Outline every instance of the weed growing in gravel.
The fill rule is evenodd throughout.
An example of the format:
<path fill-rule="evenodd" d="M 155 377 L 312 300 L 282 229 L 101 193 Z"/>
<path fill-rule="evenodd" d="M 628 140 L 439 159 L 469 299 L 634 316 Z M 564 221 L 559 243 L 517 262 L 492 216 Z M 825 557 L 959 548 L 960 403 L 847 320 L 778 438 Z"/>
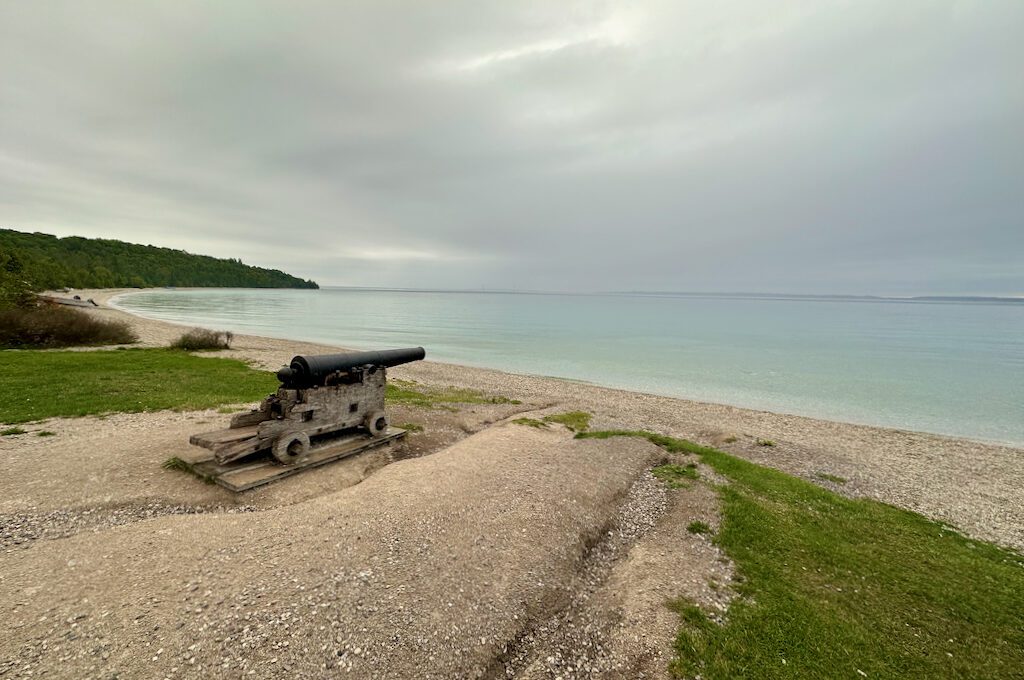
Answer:
<path fill-rule="evenodd" d="M 842 477 L 826 473 L 817 473 L 815 476 L 820 479 L 831 482 L 839 484 L 845 484 L 848 480 Z"/>
<path fill-rule="evenodd" d="M 730 435 L 723 440 L 723 442 L 728 444 L 735 443 L 739 439 L 735 436 Z"/>
<path fill-rule="evenodd" d="M 195 469 L 182 459 L 177 457 L 170 457 L 161 464 L 162 469 L 181 471 L 192 475 L 200 479 L 207 484 L 216 484 L 213 477 L 196 472 Z"/>
<path fill-rule="evenodd" d="M 581 411 L 572 411 L 564 413 L 550 415 L 542 417 L 544 422 L 561 424 L 565 426 L 570 430 L 574 432 L 579 432 L 586 431 L 589 427 L 592 414 Z"/>
<path fill-rule="evenodd" d="M 664 464 L 651 470 L 653 475 L 664 482 L 671 488 L 688 488 L 693 480 L 697 480 L 699 476 L 695 465 Z"/>
<path fill-rule="evenodd" d="M 708 534 L 712 533 L 712 528 L 705 522 L 697 520 L 690 523 L 687 527 L 687 532 L 694 534 Z"/>
<path fill-rule="evenodd" d="M 0 436 L 8 436 L 24 434 L 27 432 L 23 428 L 17 427 L 10 427 L 0 431 Z"/>
<path fill-rule="evenodd" d="M 772 447 L 776 446 L 775 441 L 768 439 L 763 439 L 759 438 L 755 441 L 757 446 L 768 447 Z"/>
<path fill-rule="evenodd" d="M 738 598 L 730 606 L 724 625 L 715 624 L 689 601 L 676 602 L 681 624 L 671 669 L 678 677 L 700 676 L 709 680 L 742 677 L 830 678 L 921 678 L 954 677 L 1016 678 L 1024 666 L 1024 555 L 971 539 L 923 516 L 869 499 L 849 499 L 807 481 L 692 442 L 643 431 L 582 432 L 577 438 L 642 437 L 671 452 L 691 452 L 731 483 L 717 488 L 722 502 L 722 522 L 714 540 L 736 565 Z"/>
<path fill-rule="evenodd" d="M 56 434 L 55 432 L 46 430 L 42 430 L 35 433 L 39 437 L 46 437 L 55 436 Z"/>
<path fill-rule="evenodd" d="M 403 429 L 411 433 L 419 433 L 424 431 L 424 427 L 422 425 L 414 423 L 405 423 L 397 426 L 399 429 Z"/>
<path fill-rule="evenodd" d="M 233 406 L 222 406 L 217 409 L 217 413 L 222 414 L 231 414 L 249 410 L 249 409 L 235 407 Z"/>
<path fill-rule="evenodd" d="M 522 425 L 539 429 L 548 429 L 549 427 L 547 423 L 537 419 L 525 417 L 521 417 L 513 420 L 512 423 L 515 424 Z"/>
<path fill-rule="evenodd" d="M 190 472 L 191 468 L 185 461 L 178 457 L 172 457 L 165 460 L 161 465 L 162 469 L 172 470 L 176 470 Z"/>

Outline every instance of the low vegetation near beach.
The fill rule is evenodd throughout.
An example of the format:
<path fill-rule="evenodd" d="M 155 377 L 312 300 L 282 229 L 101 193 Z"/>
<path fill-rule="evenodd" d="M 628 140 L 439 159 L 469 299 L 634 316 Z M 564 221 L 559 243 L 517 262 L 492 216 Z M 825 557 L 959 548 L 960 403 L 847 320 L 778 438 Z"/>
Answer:
<path fill-rule="evenodd" d="M 30 306 L 14 306 L 0 310 L 0 349 L 41 348 L 62 348 L 66 347 L 127 344 L 135 342 L 138 338 L 127 323 L 97 318 L 77 309 L 52 305 Z"/>
<path fill-rule="evenodd" d="M 225 349 L 229 349 L 234 336 L 230 331 L 222 332 L 199 328 L 195 328 L 183 334 L 171 344 L 171 349 L 179 349 L 187 351 L 213 351 Z"/>

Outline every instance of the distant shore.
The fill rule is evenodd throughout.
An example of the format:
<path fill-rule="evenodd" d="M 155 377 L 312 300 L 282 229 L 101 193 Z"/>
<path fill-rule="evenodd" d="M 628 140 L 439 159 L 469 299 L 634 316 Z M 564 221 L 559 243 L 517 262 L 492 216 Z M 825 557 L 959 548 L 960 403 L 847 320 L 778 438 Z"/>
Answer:
<path fill-rule="evenodd" d="M 1024 550 L 1024 449 L 937 435 L 822 420 L 613 389 L 582 382 L 502 372 L 496 370 L 425 361 L 393 369 L 394 376 L 433 385 L 460 386 L 594 412 L 598 423 L 664 432 L 714 446 L 753 461 L 795 474 L 851 497 L 870 497 L 918 512 L 960 528 L 969 535 Z M 338 346 L 237 334 L 232 349 L 221 354 L 250 361 L 266 370 L 276 370 L 295 354 L 338 351 Z M 108 305 L 114 297 L 135 289 L 75 290 L 83 298 L 92 298 L 102 307 L 89 312 L 129 322 L 140 337 L 139 346 L 166 346 L 182 333 L 182 325 L 140 317 Z"/>

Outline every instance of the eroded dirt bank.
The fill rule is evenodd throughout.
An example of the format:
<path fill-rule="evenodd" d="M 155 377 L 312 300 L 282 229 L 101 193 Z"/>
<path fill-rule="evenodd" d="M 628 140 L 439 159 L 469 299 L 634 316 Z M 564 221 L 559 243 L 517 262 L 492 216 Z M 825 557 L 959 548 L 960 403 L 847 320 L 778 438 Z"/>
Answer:
<path fill-rule="evenodd" d="M 559 610 L 572 595 L 577 565 L 608 529 L 635 480 L 663 454 L 641 440 L 580 441 L 564 430 L 542 430 L 506 425 L 481 432 L 438 454 L 391 464 L 356 486 L 287 507 L 241 514 L 166 516 L 60 540 L 42 541 L 4 556 L 0 607 L 5 613 L 2 647 L 7 671 L 49 670 L 65 677 L 119 672 L 122 677 L 206 677 L 212 672 L 270 677 L 288 673 L 317 678 L 342 667 L 362 677 L 453 677 L 481 675 L 530 621 Z"/>

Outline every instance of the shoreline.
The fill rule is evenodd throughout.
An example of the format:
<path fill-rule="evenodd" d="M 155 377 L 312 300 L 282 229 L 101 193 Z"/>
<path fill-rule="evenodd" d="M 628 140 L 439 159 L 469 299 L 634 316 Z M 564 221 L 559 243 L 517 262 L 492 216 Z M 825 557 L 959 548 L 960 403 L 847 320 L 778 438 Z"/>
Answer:
<path fill-rule="evenodd" d="M 1024 448 L 956 437 L 820 419 L 658 395 L 557 378 L 508 373 L 499 370 L 428 361 L 393 368 L 390 374 L 434 387 L 458 386 L 569 410 L 587 410 L 595 415 L 595 429 L 618 428 L 650 430 L 685 438 L 800 477 L 852 498 L 869 497 L 901 507 L 952 525 L 972 536 L 1024 551 Z M 231 349 L 217 355 L 245 360 L 265 370 L 276 370 L 295 354 L 327 352 L 345 348 L 333 345 L 237 334 Z M 92 297 L 102 306 L 87 313 L 128 322 L 138 335 L 140 347 L 165 347 L 188 326 L 140 316 L 109 305 L 110 299 L 135 289 L 76 290 L 82 297 Z M 774 446 L 758 445 L 758 441 L 771 440 Z"/>
<path fill-rule="evenodd" d="M 956 441 L 965 441 L 1024 450 L 1024 440 L 1001 439 L 953 432 L 942 432 L 910 428 L 828 413 L 828 409 L 796 411 L 770 404 L 742 403 L 731 401 L 721 401 L 678 393 L 649 391 L 626 385 L 607 384 L 590 379 L 551 375 L 465 362 L 458 359 L 444 359 L 428 358 L 428 362 L 477 370 L 494 371 L 506 374 L 534 378 L 573 382 L 629 393 L 671 399 L 692 404 L 725 408 L 797 418 L 897 432 L 926 435 Z M 163 319 L 128 309 L 119 305 L 117 300 L 125 296 L 158 289 L 85 289 L 87 293 L 96 297 L 98 302 L 132 317 L 183 328 L 207 328 L 211 330 L 230 330 L 222 327 L 227 324 L 205 325 L 200 323 Z M 282 335 L 260 334 L 252 337 L 291 343 L 300 343 L 338 349 L 373 349 L 368 347 L 346 347 L 327 340 L 301 339 Z M 173 289 L 177 291 L 232 290 L 239 289 L 183 287 Z"/>

